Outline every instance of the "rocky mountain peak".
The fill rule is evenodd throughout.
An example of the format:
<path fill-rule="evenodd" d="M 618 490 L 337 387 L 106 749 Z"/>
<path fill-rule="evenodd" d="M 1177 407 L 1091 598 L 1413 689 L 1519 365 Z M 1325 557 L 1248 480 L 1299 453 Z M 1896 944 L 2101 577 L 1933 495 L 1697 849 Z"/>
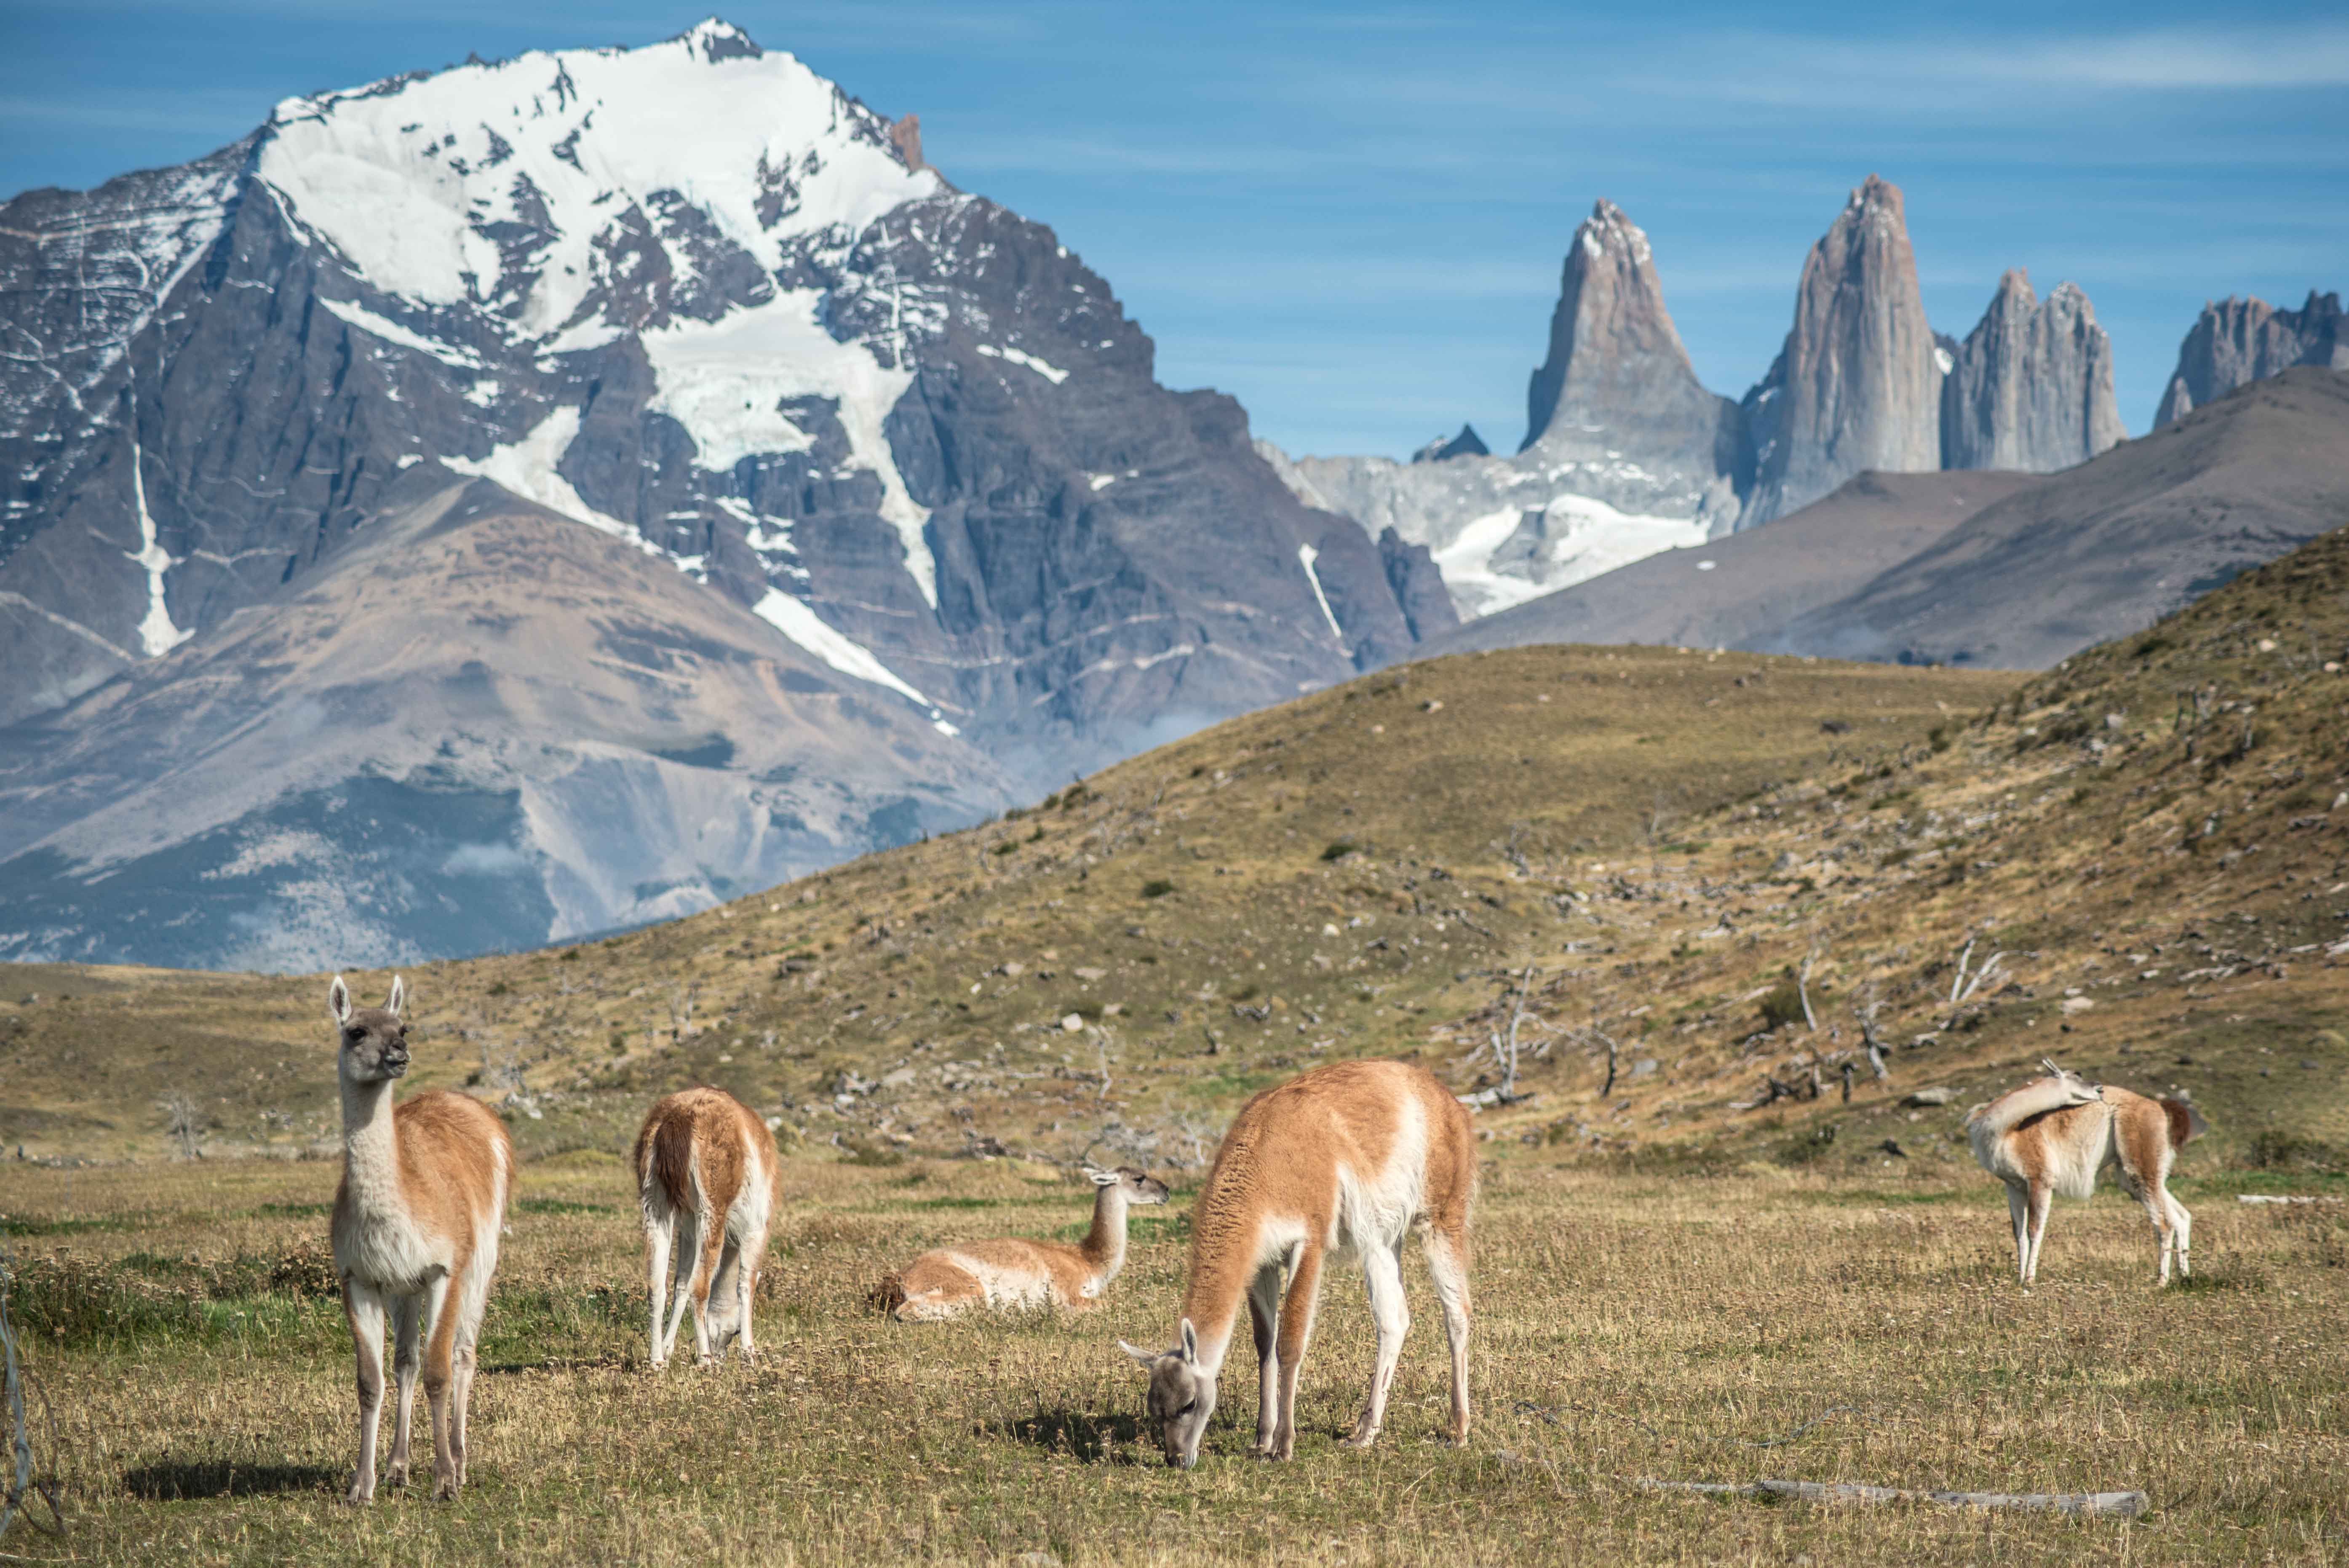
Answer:
<path fill-rule="evenodd" d="M 2154 421 L 2157 429 L 2250 381 L 2271 377 L 2293 366 L 2313 365 L 2349 371 L 2349 334 L 2339 294 L 2311 291 L 2300 310 L 2278 309 L 2253 296 L 2206 304 L 2199 319 L 2181 343 L 2178 361 Z"/>
<path fill-rule="evenodd" d="M 1464 457 L 1482 457 L 1490 455 L 1490 449 L 1475 430 L 1472 424 L 1464 423 L 1458 434 L 1449 438 L 1438 435 L 1414 452 L 1411 460 L 1414 463 L 1439 462 Z"/>
<path fill-rule="evenodd" d="M 895 147 L 909 170 L 919 171 L 927 167 L 924 157 L 920 125 L 918 114 L 909 113 L 890 125 L 888 134 L 891 144 Z"/>
<path fill-rule="evenodd" d="M 1547 358 L 1528 383 L 1528 431 L 1521 451 L 1591 468 L 1591 493 L 1631 513 L 1681 518 L 1703 515 L 1726 527 L 1735 515 L 1742 481 L 1742 430 L 1733 405 L 1701 386 L 1666 305 L 1649 237 L 1619 206 L 1601 199 L 1575 231 L 1566 252 Z"/>
<path fill-rule="evenodd" d="M 1939 410 L 1942 373 L 1922 304 L 1900 190 L 1871 173 L 1807 255 L 1797 292 L 1794 323 L 1776 363 L 1744 402 L 1757 458 L 1754 489 L 1740 526 L 1766 521 L 1817 500 L 1862 469 L 1920 471 L 1940 468 Z"/>
<path fill-rule="evenodd" d="M 1952 350 L 1941 401 L 1941 454 L 1945 468 L 2047 472 L 2071 468 L 2125 438 L 2113 389 L 2111 346 L 2085 294 L 2071 282 L 2061 283 L 2043 304 L 2037 298 L 2025 271 L 2017 268 L 2003 273 L 1983 316 L 1966 340 Z"/>
<path fill-rule="evenodd" d="M 683 42 L 704 60 L 712 63 L 732 58 L 759 58 L 764 51 L 739 26 L 712 15 L 679 36 L 677 41 Z"/>

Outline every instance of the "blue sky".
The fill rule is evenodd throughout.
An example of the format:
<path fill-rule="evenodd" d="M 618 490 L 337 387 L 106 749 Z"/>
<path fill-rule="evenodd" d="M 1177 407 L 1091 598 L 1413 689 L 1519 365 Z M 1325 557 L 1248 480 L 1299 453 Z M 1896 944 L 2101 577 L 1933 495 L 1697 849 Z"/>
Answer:
<path fill-rule="evenodd" d="M 1523 437 L 1525 379 L 1541 356 L 1566 238 L 1597 196 L 1614 199 L 1652 234 L 1668 301 L 1705 383 L 1734 397 L 1764 372 L 1785 333 L 1802 256 L 1864 174 L 1876 170 L 1905 188 L 1927 306 L 1938 328 L 1963 336 L 2007 265 L 2026 265 L 2042 294 L 2066 277 L 2085 286 L 2114 339 L 2123 418 L 2141 433 L 2200 303 L 2235 292 L 2296 305 L 2311 287 L 2349 290 L 2349 19 L 2335 7 L 1985 5 L 1913 15 L 1860 4 L 1648 7 L 1278 4 L 742 4 L 720 8 L 767 46 L 790 49 L 883 111 L 920 111 L 930 159 L 958 183 L 1050 224 L 1110 282 L 1158 344 L 1162 378 L 1238 395 L 1261 432 L 1296 451 L 1402 451 L 1469 418 L 1501 449 Z M 178 161 L 243 135 L 283 96 L 528 48 L 646 43 L 684 29 L 710 8 L 610 3 L 254 0 L 5 0 L 0 14 L 0 191 L 93 184 L 121 170 Z"/>

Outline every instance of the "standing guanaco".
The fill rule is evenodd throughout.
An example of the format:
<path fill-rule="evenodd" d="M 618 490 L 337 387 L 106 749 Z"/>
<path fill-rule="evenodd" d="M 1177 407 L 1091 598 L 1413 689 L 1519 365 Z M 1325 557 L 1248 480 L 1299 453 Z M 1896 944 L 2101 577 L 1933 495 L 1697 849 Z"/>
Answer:
<path fill-rule="evenodd" d="M 2185 1100 L 2150 1098 L 2114 1086 L 2091 1084 L 2043 1057 L 2048 1073 L 1970 1111 L 1966 1130 L 1979 1163 L 2007 1184 L 2021 1284 L 2033 1284 L 2053 1194 L 2086 1200 L 2103 1166 L 2115 1166 L 2125 1190 L 2146 1208 L 2157 1233 L 2158 1251 L 2157 1284 L 2169 1284 L 2174 1259 L 2178 1276 L 2190 1275 L 2191 1214 L 2167 1191 L 2166 1181 L 2178 1150 L 2208 1129 L 2199 1111 Z"/>
<path fill-rule="evenodd" d="M 1464 1445 L 1470 1423 L 1468 1379 L 1470 1220 L 1478 1171 L 1467 1111 L 1427 1070 L 1402 1062 L 1374 1060 L 1326 1065 L 1260 1094 L 1245 1106 L 1223 1141 L 1193 1214 L 1191 1274 L 1175 1347 L 1157 1354 L 1119 1342 L 1149 1375 L 1148 1410 L 1168 1465 L 1190 1468 L 1216 1402 L 1218 1379 L 1244 1298 L 1251 1318 L 1261 1376 L 1256 1447 L 1260 1457 L 1294 1457 L 1296 1384 L 1311 1333 L 1324 1256 L 1333 1251 L 1360 1255 L 1379 1344 L 1366 1406 L 1348 1442 L 1368 1448 L 1381 1428 L 1389 1388 L 1409 1323 L 1401 1269 L 1401 1249 L 1409 1233 L 1419 1232 L 1444 1315 L 1451 1355 L 1451 1442 Z"/>
<path fill-rule="evenodd" d="M 738 1335 L 744 1359 L 756 1361 L 752 1304 L 779 1184 L 780 1163 L 772 1134 L 752 1109 L 719 1088 L 699 1087 L 670 1094 L 651 1108 L 633 1153 L 648 1253 L 652 1367 L 666 1367 L 688 1304 L 692 1311 L 697 1365 L 712 1365 Z"/>
<path fill-rule="evenodd" d="M 429 1089 L 394 1104 L 393 1085 L 409 1068 L 403 981 L 396 976 L 382 1008 L 356 1008 L 342 976 L 330 985 L 330 1009 L 339 1032 L 338 1075 L 344 1129 L 344 1171 L 332 1214 L 332 1246 L 357 1353 L 360 1453 L 347 1501 L 360 1505 L 374 1498 L 387 1316 L 393 1329 L 397 1398 L 388 1485 L 404 1486 L 409 1469 L 411 1396 L 420 1369 L 433 1428 L 435 1499 L 453 1499 L 466 1478 L 468 1411 L 479 1330 L 494 1271 L 514 1161 L 510 1137 L 496 1113 L 466 1094 Z"/>

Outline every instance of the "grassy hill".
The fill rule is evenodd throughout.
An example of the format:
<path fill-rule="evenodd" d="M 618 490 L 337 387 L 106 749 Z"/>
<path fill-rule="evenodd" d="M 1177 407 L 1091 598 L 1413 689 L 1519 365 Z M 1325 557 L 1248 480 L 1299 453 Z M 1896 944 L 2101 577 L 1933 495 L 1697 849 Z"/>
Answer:
<path fill-rule="evenodd" d="M 563 949 L 426 965 L 412 973 L 422 1082 L 463 1083 L 506 1101 L 526 1150 L 622 1147 L 650 1094 L 696 1079 L 723 1084 L 779 1119 L 785 1140 L 874 1160 L 1001 1148 L 1068 1161 L 1092 1147 L 1180 1166 L 1202 1160 L 1238 1100 L 1288 1072 L 1333 1056 L 1415 1053 L 1469 1089 L 1493 1081 L 1484 1046 L 1529 969 L 1523 1100 L 1486 1116 L 1496 1133 L 1603 1153 L 1867 1161 L 1915 1119 L 1899 1099 L 1927 1086 L 1957 1093 L 1903 1154 L 1947 1158 L 1962 1108 L 2038 1055 L 2204 1102 L 2225 1159 L 2326 1162 L 2349 1138 L 2344 973 L 2329 952 L 2349 917 L 2344 739 L 2349 733 L 2349 544 L 2331 536 L 2237 582 L 2156 628 L 2033 677 L 1646 648 L 1541 647 L 1450 657 L 1390 671 L 1190 737 L 978 828 L 877 855 L 678 923 Z M 36 1154 L 163 1155 L 172 1100 L 207 1148 L 297 1151 L 332 1137 L 331 1062 L 318 979 L 20 965 L 0 985 L 0 1135 Z M 2001 953 L 1996 981 L 1953 1005 L 1957 959 L 1971 940 L 1971 967 Z M 1863 1007 L 1889 1051 L 1890 1082 L 1878 1086 L 1858 1057 Z M 1744 1110 L 1775 1079 L 1801 1096 Z M 1805 962 L 1815 1030 L 1802 1020 L 1795 979 Z M 1848 1108 L 1839 1093 L 1846 1061 L 1862 1069 Z"/>
<path fill-rule="evenodd" d="M 679 923 L 565 949 L 420 966 L 408 976 L 419 1020 L 419 1078 L 515 1095 L 518 1130 L 535 1149 L 624 1144 L 648 1093 L 698 1078 L 723 1084 L 809 1138 L 952 1151 L 982 1139 L 1071 1154 L 1112 1123 L 1124 1140 L 1207 1136 L 1239 1099 L 1288 1069 L 1325 1056 L 1437 1050 L 1444 1027 L 1493 1000 L 1498 972 L 1587 966 L 1609 949 L 1644 950 L 1655 890 L 1708 885 L 1722 808 L 1927 748 L 1926 737 L 2003 697 L 2000 676 L 1640 649 L 1540 648 L 1413 665 L 1226 725 L 1115 768 L 985 827 L 889 851 Z M 18 965 L 0 985 L 0 1136 L 39 1152 L 165 1153 L 166 1099 L 185 1094 L 212 1147 L 297 1149 L 331 1135 L 332 1069 L 321 979 Z M 1640 887 L 1636 919 L 1609 908 L 1616 886 Z M 389 972 L 352 975 L 364 995 L 388 987 Z"/>

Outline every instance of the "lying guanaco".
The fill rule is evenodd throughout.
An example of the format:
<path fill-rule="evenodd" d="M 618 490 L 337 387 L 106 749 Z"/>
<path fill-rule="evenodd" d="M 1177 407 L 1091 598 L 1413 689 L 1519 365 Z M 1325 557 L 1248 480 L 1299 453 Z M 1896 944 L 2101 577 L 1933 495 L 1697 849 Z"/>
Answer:
<path fill-rule="evenodd" d="M 1979 1163 L 2006 1184 L 2022 1284 L 2034 1282 L 2053 1194 L 2086 1200 L 2105 1165 L 2116 1166 L 2125 1190 L 2145 1207 L 2156 1231 L 2158 1249 L 2157 1284 L 2171 1281 L 2173 1259 L 2179 1277 L 2190 1275 L 2191 1214 L 2167 1191 L 2166 1181 L 2178 1149 L 2208 1129 L 2199 1111 L 2185 1100 L 2151 1099 L 2115 1086 L 2092 1084 L 2043 1058 L 2047 1074 L 1969 1112 L 1966 1130 Z"/>
<path fill-rule="evenodd" d="M 387 1317 L 392 1326 L 397 1399 L 388 1484 L 405 1486 L 409 1470 L 411 1399 L 419 1369 L 425 1386 L 434 1443 L 434 1498 L 453 1499 L 466 1478 L 468 1411 L 480 1326 L 498 1259 L 499 1242 L 515 1161 L 509 1135 L 496 1113 L 469 1095 L 429 1089 L 394 1104 L 393 1085 L 409 1068 L 403 981 L 396 976 L 383 1008 L 355 1008 L 345 980 L 336 976 L 328 998 L 340 1039 L 337 1064 L 344 1128 L 344 1170 L 331 1221 L 332 1246 L 357 1355 L 360 1452 L 347 1501 L 362 1505 L 374 1497 Z"/>
<path fill-rule="evenodd" d="M 751 1109 L 724 1090 L 699 1086 L 664 1097 L 649 1111 L 633 1152 L 648 1253 L 652 1367 L 666 1367 L 688 1305 L 692 1313 L 696 1365 L 713 1365 L 738 1336 L 743 1358 L 757 1360 L 752 1303 L 779 1189 L 780 1163 L 771 1131 Z"/>
<path fill-rule="evenodd" d="M 978 1307 L 1056 1306 L 1081 1310 L 1094 1305 L 1122 1269 L 1126 1255 L 1129 1207 L 1165 1204 L 1169 1190 L 1160 1181 L 1131 1167 L 1106 1171 L 1088 1169 L 1087 1173 L 1097 1189 L 1092 1226 L 1082 1242 L 1073 1244 L 1014 1238 L 958 1243 L 923 1253 L 884 1289 L 893 1317 L 905 1322 L 943 1320 Z"/>
<path fill-rule="evenodd" d="M 1243 1109 L 1224 1140 L 1192 1217 L 1191 1272 L 1176 1346 L 1157 1354 L 1119 1342 L 1149 1375 L 1147 1408 L 1167 1464 L 1189 1469 L 1216 1406 L 1218 1380 L 1244 1297 L 1250 1312 L 1260 1371 L 1256 1449 L 1260 1457 L 1293 1458 L 1297 1382 L 1312 1328 L 1324 1255 L 1333 1250 L 1360 1255 L 1377 1332 L 1377 1354 L 1365 1408 L 1347 1442 L 1368 1448 L 1381 1430 L 1392 1379 L 1409 1324 L 1400 1264 L 1405 1235 L 1419 1232 L 1444 1316 L 1451 1355 L 1451 1443 L 1464 1445 L 1470 1422 L 1468 1377 L 1470 1222 L 1478 1171 L 1468 1115 L 1458 1100 L 1423 1068 L 1375 1059 L 1321 1067 L 1257 1096 Z"/>

